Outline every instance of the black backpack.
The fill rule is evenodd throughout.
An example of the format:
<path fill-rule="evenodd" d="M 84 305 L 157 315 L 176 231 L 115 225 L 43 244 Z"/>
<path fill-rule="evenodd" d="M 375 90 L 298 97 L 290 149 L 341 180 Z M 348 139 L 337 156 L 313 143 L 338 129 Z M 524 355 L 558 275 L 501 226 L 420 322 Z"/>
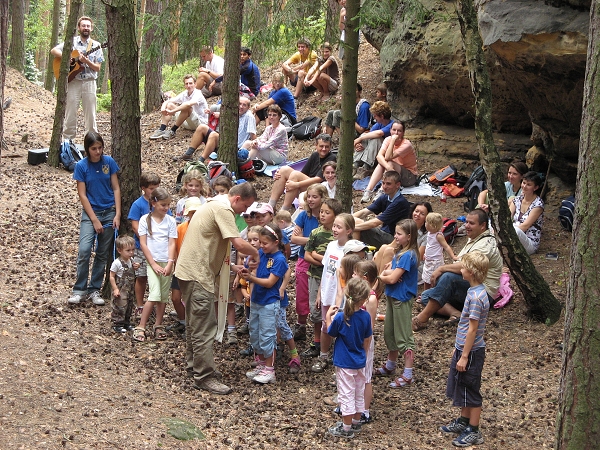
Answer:
<path fill-rule="evenodd" d="M 464 204 L 464 211 L 469 212 L 477 208 L 479 194 L 484 190 L 487 189 L 486 176 L 483 166 L 479 165 L 473 172 L 464 186 L 464 193 L 468 200 Z"/>
<path fill-rule="evenodd" d="M 575 196 L 569 196 L 561 202 L 561 204 L 558 215 L 559 220 L 563 228 L 572 233 L 574 217 L 575 209 Z"/>
<path fill-rule="evenodd" d="M 295 139 L 302 140 L 309 140 L 314 138 L 320 133 L 321 129 L 321 119 L 312 115 L 301 120 L 291 127 L 291 134 Z"/>

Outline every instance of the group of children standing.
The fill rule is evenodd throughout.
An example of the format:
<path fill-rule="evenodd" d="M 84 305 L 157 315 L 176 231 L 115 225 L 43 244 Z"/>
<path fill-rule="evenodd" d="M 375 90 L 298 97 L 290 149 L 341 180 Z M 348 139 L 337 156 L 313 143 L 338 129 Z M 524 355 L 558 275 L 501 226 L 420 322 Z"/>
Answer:
<path fill-rule="evenodd" d="M 302 354 L 306 357 L 318 357 L 310 370 L 321 374 L 329 364 L 329 351 L 334 338 L 333 361 L 336 375 L 338 411 L 343 419 L 327 430 L 334 436 L 350 438 L 372 419 L 369 409 L 373 395 L 371 376 L 393 376 L 390 388 L 403 388 L 412 384 L 415 345 L 411 323 L 413 303 L 417 295 L 418 271 L 420 259 L 417 224 L 411 219 L 402 220 L 396 225 L 391 260 L 380 270 L 375 262 L 366 259 L 366 245 L 351 238 L 355 225 L 353 216 L 342 212 L 342 203 L 329 197 L 325 185 L 315 184 L 307 188 L 304 208 L 292 223 L 288 213 L 275 214 L 268 203 L 254 203 L 243 216 L 248 227 L 241 234 L 260 251 L 259 266 L 252 269 L 242 254 L 232 259 L 233 283 L 232 307 L 228 309 L 228 333 L 232 342 L 235 335 L 235 299 L 248 302 L 247 326 L 254 355 L 253 368 L 245 374 L 255 382 L 266 384 L 275 382 L 275 359 L 278 336 L 290 347 L 289 372 L 298 373 L 301 363 L 295 341 L 306 339 L 306 320 L 313 323 L 313 343 Z M 140 182 L 143 194 L 133 205 L 129 215 L 136 237 L 118 236 L 116 246 L 119 257 L 112 263 L 110 276 L 113 298 L 112 318 L 114 332 L 122 333 L 133 330 L 133 341 L 146 341 L 146 326 L 152 311 L 156 309 L 154 339 L 165 339 L 167 334 L 162 322 L 170 293 L 178 319 L 175 330 L 185 327 L 185 315 L 177 280 L 172 274 L 190 217 L 207 201 L 210 190 L 201 173 L 193 170 L 184 176 L 183 198 L 177 203 L 175 218 L 170 213 L 171 196 L 160 186 L 160 177 L 144 173 Z M 482 282 L 487 274 L 487 257 L 475 252 L 462 258 L 462 276 L 472 284 L 460 319 L 446 393 L 461 410 L 461 416 L 440 429 L 443 433 L 459 433 L 453 445 L 466 446 L 483 442 L 478 426 L 481 409 L 480 383 L 485 351 L 483 337 L 489 304 Z M 384 290 L 387 298 L 384 331 L 388 354 L 386 364 L 373 371 L 374 345 L 372 337 L 380 298 Z M 293 245 L 298 252 L 296 267 L 296 309 L 298 320 L 293 332 L 287 323 L 286 310 L 288 303 L 286 288 L 291 274 L 288 262 Z M 112 195 L 117 196 L 111 163 L 102 155 L 103 141 L 98 156 L 94 152 L 95 140 L 85 143 L 89 156 L 79 163 L 93 170 L 94 158 L 107 166 L 105 184 L 113 188 Z M 76 169 L 75 176 L 82 178 L 85 188 L 78 187 L 84 210 L 82 234 L 93 211 L 88 213 L 85 201 L 97 188 L 86 181 L 82 171 Z M 433 258 L 441 254 L 435 245 L 445 248 L 438 237 L 437 220 L 431 220 L 427 245 Z M 227 177 L 218 177 L 211 187 L 218 194 L 225 194 L 233 186 Z M 116 200 L 105 223 L 112 226 L 121 202 Z M 91 221 L 97 235 L 105 225 L 97 219 Z M 404 369 L 397 375 L 397 361 L 402 352 Z M 83 299 L 83 294 L 74 294 L 68 301 L 76 304 Z M 139 327 L 132 327 L 131 315 L 140 316 Z M 142 302 L 147 282 L 149 289 L 148 302 Z M 467 373 L 472 383 L 464 383 Z M 88 275 L 78 273 L 78 279 Z"/>

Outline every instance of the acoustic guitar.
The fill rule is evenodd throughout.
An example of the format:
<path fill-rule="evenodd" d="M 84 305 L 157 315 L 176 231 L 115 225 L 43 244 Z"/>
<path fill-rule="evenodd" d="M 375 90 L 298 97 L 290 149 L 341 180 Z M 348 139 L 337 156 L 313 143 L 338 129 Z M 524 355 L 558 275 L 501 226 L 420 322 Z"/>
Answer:
<path fill-rule="evenodd" d="M 85 69 L 79 60 L 80 54 L 79 50 L 73 50 L 71 53 L 70 65 L 68 77 L 68 82 L 70 82 L 81 72 Z M 55 57 L 53 61 L 53 68 L 54 74 L 56 79 L 58 79 L 60 74 L 60 65 L 62 58 L 60 57 Z M 86 56 L 96 51 L 101 48 L 105 48 L 109 47 L 107 42 L 91 48 L 89 51 L 80 52 L 85 56 Z"/>

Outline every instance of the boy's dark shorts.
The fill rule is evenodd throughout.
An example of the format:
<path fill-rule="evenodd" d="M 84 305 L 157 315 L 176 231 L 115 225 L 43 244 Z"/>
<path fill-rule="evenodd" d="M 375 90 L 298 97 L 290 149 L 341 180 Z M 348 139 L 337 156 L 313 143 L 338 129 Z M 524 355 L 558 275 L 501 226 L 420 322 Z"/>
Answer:
<path fill-rule="evenodd" d="M 468 358 L 467 369 L 464 373 L 456 370 L 456 364 L 463 353 L 456 349 L 451 360 L 449 373 L 447 383 L 446 396 L 452 400 L 455 407 L 482 407 L 482 397 L 480 392 L 482 371 L 485 358 L 485 348 L 481 348 L 471 351 Z"/>

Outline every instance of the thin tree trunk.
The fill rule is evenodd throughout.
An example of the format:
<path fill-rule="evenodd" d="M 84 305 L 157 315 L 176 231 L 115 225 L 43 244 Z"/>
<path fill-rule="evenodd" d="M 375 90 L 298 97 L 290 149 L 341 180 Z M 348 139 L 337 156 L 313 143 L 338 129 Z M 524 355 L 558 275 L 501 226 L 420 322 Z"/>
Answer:
<path fill-rule="evenodd" d="M 597 223 L 600 212 L 600 121 L 600 77 L 598 73 L 600 62 L 600 5 L 598 0 L 594 0 L 591 4 L 589 38 L 580 138 L 575 217 L 573 229 L 570 266 L 571 270 L 565 315 L 565 331 L 559 394 L 559 405 L 556 428 L 556 449 L 590 450 L 598 448 L 600 440 L 600 380 L 597 375 L 600 365 L 600 282 L 598 275 L 598 248 L 600 241 L 600 228 Z"/>
<path fill-rule="evenodd" d="M 4 147 L 4 141 L 3 137 L 4 135 L 3 112 L 2 106 L 4 103 L 4 90 L 6 70 L 6 63 L 8 43 L 8 2 L 4 1 L 0 1 L 0 158 Z"/>
<path fill-rule="evenodd" d="M 358 15 L 360 8 L 360 0 L 348 0 L 346 5 L 347 17 L 345 48 L 345 58 L 342 71 L 343 75 L 342 82 L 342 95 L 340 137 L 337 172 L 337 178 L 339 186 L 336 191 L 336 195 L 343 205 L 344 211 L 351 212 L 352 200 L 352 172 L 355 132 L 356 110 L 356 90 L 358 66 L 358 30 L 359 20 Z"/>
<path fill-rule="evenodd" d="M 244 4 L 244 0 L 227 0 L 227 23 L 225 29 L 225 60 L 223 89 L 220 128 L 219 156 L 222 161 L 229 163 L 230 170 L 237 173 L 237 145 L 239 114 L 239 56 L 240 52 Z"/>
<path fill-rule="evenodd" d="M 54 0 L 52 14 L 52 28 L 50 44 L 51 48 L 58 44 L 59 34 L 60 15 L 61 5 L 61 0 Z M 54 58 L 48 57 L 47 61 L 45 78 L 44 87 L 47 90 L 52 92 L 54 87 L 54 78 L 53 67 L 52 63 Z"/>
<path fill-rule="evenodd" d="M 25 7 L 24 0 L 12 0 L 12 24 L 11 41 L 9 55 L 9 65 L 21 73 L 24 73 L 25 49 L 24 24 L 24 11 Z"/>
<path fill-rule="evenodd" d="M 491 84 L 483 47 L 483 43 L 479 32 L 476 12 L 472 0 L 459 0 L 457 10 L 473 94 L 475 99 L 475 132 L 479 147 L 480 157 L 489 181 L 490 203 L 493 211 L 498 211 L 498 215 L 493 215 L 493 224 L 498 240 L 498 246 L 508 267 L 524 297 L 531 316 L 537 320 L 550 324 L 554 323 L 560 318 L 561 306 L 552 293 L 547 283 L 536 269 L 527 253 L 519 241 L 513 226 L 507 202 L 498 200 L 504 197 L 504 186 L 502 182 L 504 175 L 498 152 L 493 141 L 491 116 L 492 110 Z"/>
<path fill-rule="evenodd" d="M 146 7 L 147 3 L 146 0 L 141 0 L 139 20 L 138 21 L 138 35 L 137 40 L 138 48 L 142 49 L 143 37 L 143 32 L 145 21 Z M 155 0 L 149 0 L 152 2 Z"/>
<path fill-rule="evenodd" d="M 164 40 L 162 36 L 155 27 L 151 27 L 148 31 L 143 42 L 144 46 L 143 52 L 147 59 L 145 63 L 144 104 L 144 113 L 148 113 L 155 110 L 159 109 L 162 104 L 162 67 L 164 63 Z M 146 11 L 148 15 L 156 16 L 160 16 L 163 4 L 161 0 L 148 0 Z M 150 52 L 151 46 L 158 47 L 154 52 Z"/>
<path fill-rule="evenodd" d="M 339 32 L 338 26 L 339 14 L 340 8 L 337 0 L 327 0 L 328 5 L 327 9 L 326 18 L 326 23 L 325 27 L 324 40 L 335 46 Z"/>
<path fill-rule="evenodd" d="M 80 13 L 83 0 L 71 0 L 70 5 L 70 11 L 65 29 L 65 35 L 63 51 L 63 56 L 61 60 L 59 78 L 57 81 L 57 98 L 52 133 L 49 150 L 48 159 L 48 164 L 54 167 L 58 167 L 59 161 L 59 153 L 62 137 L 62 133 L 65 115 L 70 54 L 73 46 L 73 37 L 77 28 L 77 21 Z"/>

